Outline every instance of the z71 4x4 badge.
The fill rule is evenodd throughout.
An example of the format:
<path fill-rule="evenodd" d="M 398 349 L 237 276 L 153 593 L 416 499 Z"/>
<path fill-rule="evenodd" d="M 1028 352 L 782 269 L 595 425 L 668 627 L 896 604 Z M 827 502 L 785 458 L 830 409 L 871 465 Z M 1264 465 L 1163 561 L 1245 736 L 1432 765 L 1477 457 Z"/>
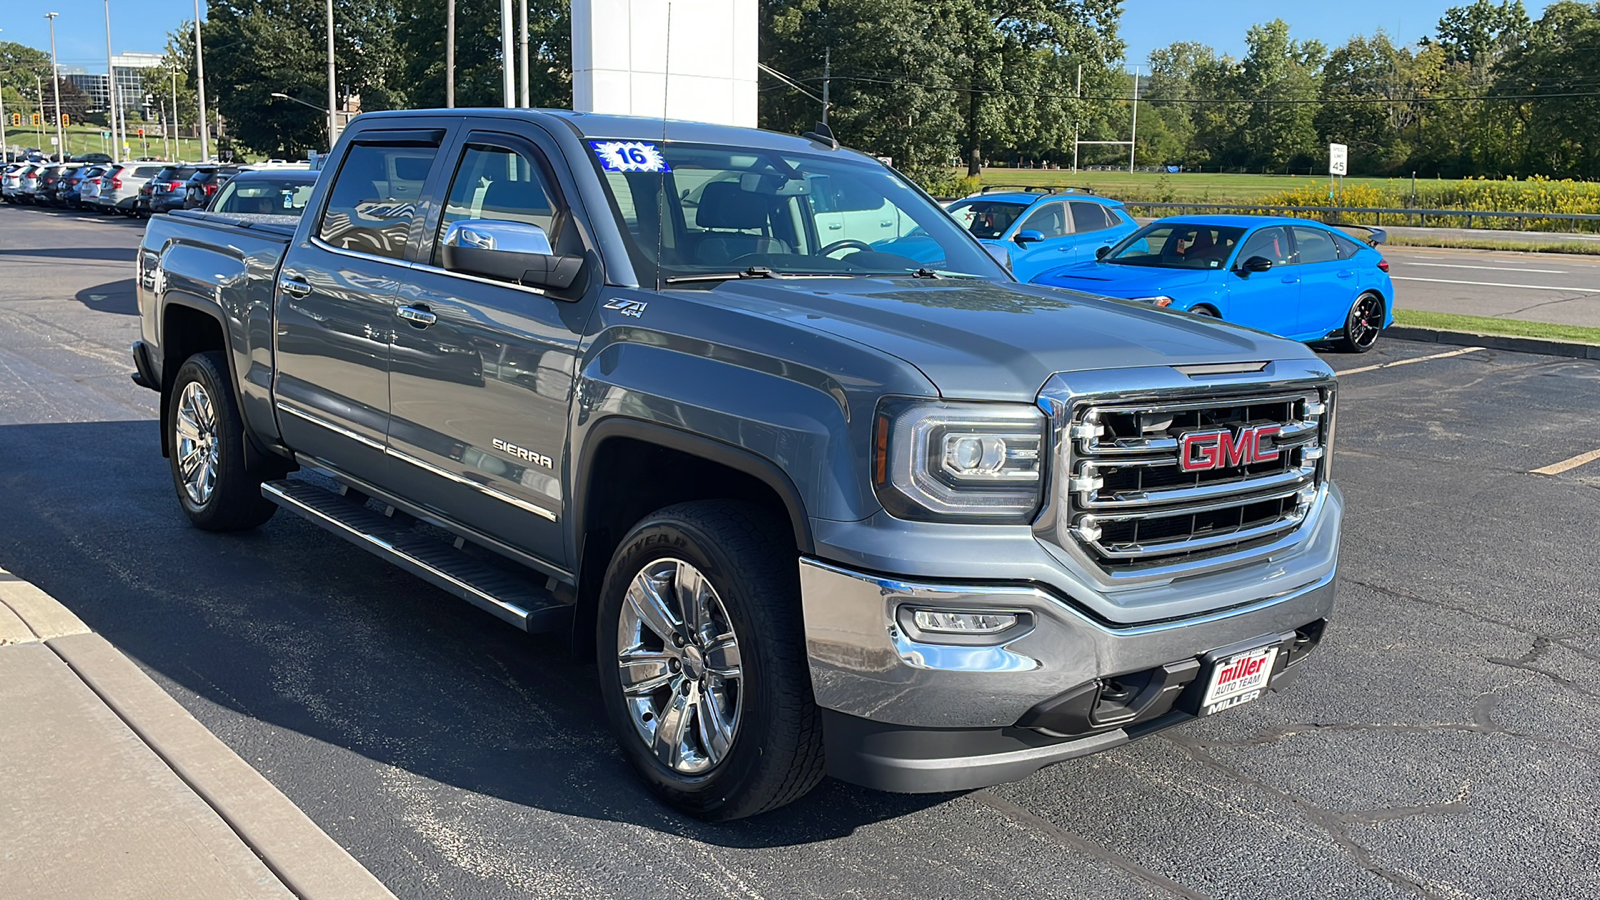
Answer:
<path fill-rule="evenodd" d="M 615 298 L 605 303 L 604 308 L 616 310 L 625 316 L 640 318 L 649 304 L 643 301 Z"/>

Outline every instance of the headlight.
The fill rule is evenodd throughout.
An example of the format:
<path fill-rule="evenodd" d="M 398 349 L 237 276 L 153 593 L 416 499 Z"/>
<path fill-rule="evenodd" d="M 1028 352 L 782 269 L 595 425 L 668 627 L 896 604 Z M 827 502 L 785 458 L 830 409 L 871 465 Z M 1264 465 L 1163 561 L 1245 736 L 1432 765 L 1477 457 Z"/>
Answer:
<path fill-rule="evenodd" d="M 1155 296 L 1132 298 L 1134 302 L 1138 302 L 1149 303 L 1155 306 L 1164 308 L 1168 307 L 1174 303 L 1174 298 L 1164 295 Z"/>
<path fill-rule="evenodd" d="M 873 481 L 879 500 L 893 516 L 910 519 L 1026 523 L 1039 506 L 1044 481 L 1046 419 L 1037 407 L 1022 404 L 937 402 L 890 400 L 881 403 L 874 426 Z"/>

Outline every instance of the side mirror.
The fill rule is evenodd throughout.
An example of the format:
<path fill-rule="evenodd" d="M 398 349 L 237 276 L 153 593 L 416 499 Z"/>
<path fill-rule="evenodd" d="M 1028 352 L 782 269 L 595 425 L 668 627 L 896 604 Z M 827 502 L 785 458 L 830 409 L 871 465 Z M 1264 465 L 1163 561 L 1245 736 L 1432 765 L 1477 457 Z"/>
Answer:
<path fill-rule="evenodd" d="M 1002 246 L 997 246 L 984 242 L 982 245 L 987 252 L 1008 272 L 1012 272 L 1012 261 L 1009 252 Z"/>
<path fill-rule="evenodd" d="M 1239 267 L 1240 271 L 1251 272 L 1265 272 L 1271 269 L 1273 264 L 1270 259 L 1260 256 L 1252 256 L 1244 261 Z"/>
<path fill-rule="evenodd" d="M 1095 257 L 1097 260 L 1104 259 L 1111 251 L 1111 246 L 1100 246 L 1095 252 Z"/>
<path fill-rule="evenodd" d="M 1015 235 L 1014 240 L 1017 244 L 1022 245 L 1033 243 L 1042 242 L 1044 239 L 1043 233 L 1035 230 L 1022 230 Z"/>
<path fill-rule="evenodd" d="M 443 264 L 445 269 L 510 281 L 528 286 L 563 290 L 572 286 L 583 264 L 581 256 L 556 256 L 545 229 L 535 224 L 496 220 L 463 220 L 452 223 L 447 229 L 443 241 Z"/>

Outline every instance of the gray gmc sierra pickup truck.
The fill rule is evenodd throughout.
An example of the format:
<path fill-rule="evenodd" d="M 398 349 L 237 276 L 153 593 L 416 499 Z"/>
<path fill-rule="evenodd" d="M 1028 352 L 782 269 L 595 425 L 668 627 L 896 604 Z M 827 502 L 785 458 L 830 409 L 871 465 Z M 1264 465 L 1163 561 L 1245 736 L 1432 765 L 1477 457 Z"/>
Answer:
<path fill-rule="evenodd" d="M 840 148 L 828 133 L 798 137 L 729 127 L 549 111 L 479 109 L 363 114 L 343 133 L 300 220 L 184 212 L 151 220 L 136 261 L 143 338 L 133 348 L 138 383 L 162 393 L 161 440 L 183 511 L 201 529 L 249 529 L 282 507 L 527 631 L 569 630 L 580 654 L 597 654 L 604 705 L 623 754 L 661 797 L 696 816 L 732 820 L 800 798 L 825 774 L 890 792 L 958 791 L 1008 780 L 1283 688 L 1319 641 L 1333 604 L 1342 497 L 1329 478 L 1335 386 L 1331 371 L 1302 345 L 1152 307 L 1020 284 L 925 194 L 872 158 Z"/>

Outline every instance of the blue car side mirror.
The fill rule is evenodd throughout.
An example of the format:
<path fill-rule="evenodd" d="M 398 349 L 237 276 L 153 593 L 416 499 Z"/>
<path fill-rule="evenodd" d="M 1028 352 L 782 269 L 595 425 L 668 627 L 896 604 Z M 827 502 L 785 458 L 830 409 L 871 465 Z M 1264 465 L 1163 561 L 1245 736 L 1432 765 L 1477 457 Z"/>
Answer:
<path fill-rule="evenodd" d="M 1041 232 L 1034 230 L 1022 230 L 1015 235 L 1014 240 L 1017 244 L 1022 245 L 1030 243 L 1042 242 L 1045 238 Z"/>

